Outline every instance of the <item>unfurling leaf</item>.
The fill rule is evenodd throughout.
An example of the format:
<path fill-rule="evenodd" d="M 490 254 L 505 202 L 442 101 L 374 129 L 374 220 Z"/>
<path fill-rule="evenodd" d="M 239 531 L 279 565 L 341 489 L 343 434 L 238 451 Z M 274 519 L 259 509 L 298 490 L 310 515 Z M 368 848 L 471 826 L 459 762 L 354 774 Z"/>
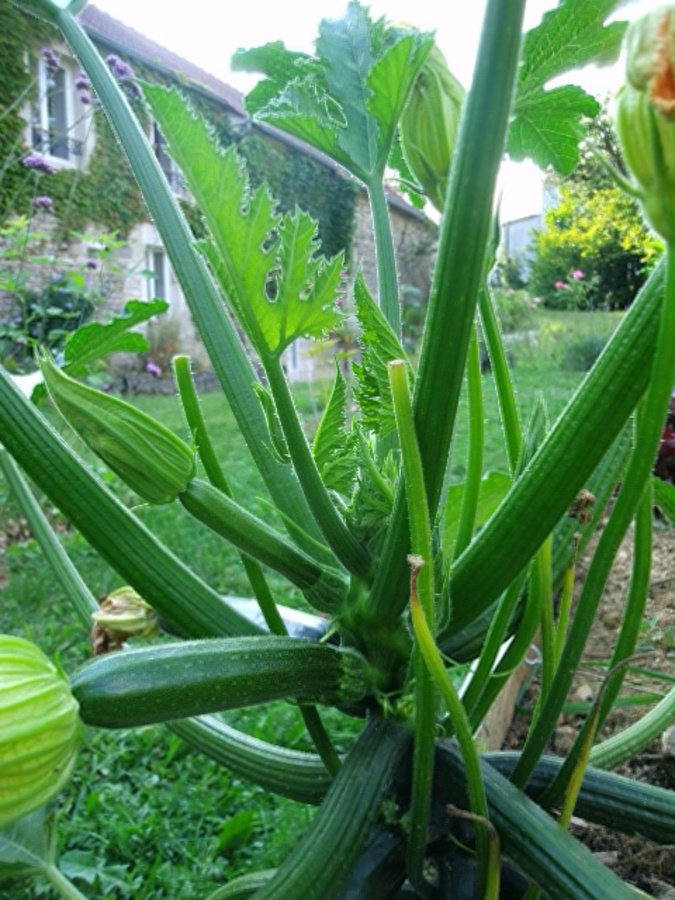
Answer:
<path fill-rule="evenodd" d="M 507 151 L 515 161 L 530 157 L 542 168 L 551 164 L 559 174 L 569 174 L 578 162 L 578 143 L 585 134 L 584 118 L 596 116 L 600 107 L 596 100 L 580 88 L 572 85 L 546 90 L 546 84 L 563 73 L 593 63 L 603 64 L 613 62 L 618 56 L 626 23 L 617 21 L 605 27 L 604 22 L 619 5 L 618 0 L 566 0 L 555 9 L 546 13 L 538 26 L 527 33 L 524 40 L 512 121 L 507 140 Z"/>
<path fill-rule="evenodd" d="M 433 42 L 432 36 L 410 29 L 402 29 L 371 21 L 365 8 L 352 1 L 342 19 L 321 21 L 316 58 L 289 52 L 279 43 L 235 54 L 234 66 L 249 71 L 263 71 L 268 77 L 247 97 L 247 106 L 257 117 L 305 141 L 333 158 L 366 183 L 383 173 L 400 116 L 415 78 Z"/>
<path fill-rule="evenodd" d="M 260 401 L 268 426 L 270 437 L 270 443 L 269 447 L 270 451 L 277 460 L 283 464 L 290 462 L 290 456 L 287 445 L 272 396 L 268 390 L 260 384 L 254 383 L 253 387 Z"/>
<path fill-rule="evenodd" d="M 361 340 L 362 356 L 360 364 L 353 364 L 353 370 L 356 376 L 354 395 L 359 407 L 363 426 L 381 435 L 386 435 L 396 429 L 388 375 L 387 364 L 394 359 L 405 359 L 406 355 L 398 339 L 370 294 L 360 272 L 354 284 L 354 294 L 358 319 L 362 330 Z M 413 378 L 412 368 L 408 363 L 407 368 L 409 379 Z"/>
<path fill-rule="evenodd" d="M 348 438 L 345 432 L 346 422 L 347 388 L 345 380 L 336 363 L 336 374 L 332 390 L 314 439 L 313 448 L 313 455 L 322 478 L 328 488 L 346 495 L 350 493 L 355 477 L 357 464 L 353 439 Z"/>

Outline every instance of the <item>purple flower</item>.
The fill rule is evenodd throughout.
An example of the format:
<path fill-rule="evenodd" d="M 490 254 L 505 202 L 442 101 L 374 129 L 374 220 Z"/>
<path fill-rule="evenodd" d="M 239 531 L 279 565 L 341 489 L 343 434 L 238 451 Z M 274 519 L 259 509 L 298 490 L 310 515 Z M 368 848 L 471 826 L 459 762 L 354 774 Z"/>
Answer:
<path fill-rule="evenodd" d="M 134 73 L 130 65 L 115 54 L 111 53 L 106 58 L 106 62 L 115 77 L 119 79 L 127 79 L 132 77 Z"/>
<path fill-rule="evenodd" d="M 160 378 L 162 373 L 160 367 L 155 363 L 151 361 L 146 364 L 146 372 L 156 378 Z"/>
<path fill-rule="evenodd" d="M 569 285 L 565 282 L 560 280 L 557 280 L 554 285 L 555 289 L 558 290 L 564 290 L 569 289 Z"/>
<path fill-rule="evenodd" d="M 96 270 L 98 267 L 98 261 L 93 258 L 88 258 L 85 263 L 85 267 L 90 270 Z"/>
<path fill-rule="evenodd" d="M 43 210 L 50 213 L 53 212 L 53 206 L 52 197 L 45 195 L 38 195 L 33 200 L 33 205 L 36 210 Z"/>
<path fill-rule="evenodd" d="M 30 169 L 48 174 L 52 174 L 55 172 L 55 168 L 40 154 L 36 153 L 31 153 L 22 160 L 23 165 Z"/>
<path fill-rule="evenodd" d="M 84 105 L 89 105 L 91 102 L 91 98 L 89 94 L 84 92 L 78 94 L 79 101 Z"/>
<path fill-rule="evenodd" d="M 85 73 L 81 71 L 78 74 L 74 82 L 74 85 L 77 90 L 83 91 L 87 91 L 90 89 L 91 85 L 90 81 L 88 77 Z"/>
<path fill-rule="evenodd" d="M 48 74 L 54 75 L 58 71 L 60 66 L 58 57 L 51 47 L 47 46 L 41 47 L 41 54 L 46 66 Z"/>
<path fill-rule="evenodd" d="M 584 273 L 583 271 L 579 269 L 574 269 L 571 274 L 572 278 L 576 280 L 580 280 L 584 278 Z"/>

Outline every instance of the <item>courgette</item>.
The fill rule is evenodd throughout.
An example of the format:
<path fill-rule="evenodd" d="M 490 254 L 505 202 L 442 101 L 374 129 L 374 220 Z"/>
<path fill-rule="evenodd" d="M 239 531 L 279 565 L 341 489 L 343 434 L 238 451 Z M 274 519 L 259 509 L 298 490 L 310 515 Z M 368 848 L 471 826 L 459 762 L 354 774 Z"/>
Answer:
<path fill-rule="evenodd" d="M 143 725 L 233 708 L 248 706 L 283 698 L 329 704 L 357 703 L 374 688 L 370 666 L 357 652 L 311 641 L 271 636 L 181 642 L 148 647 L 110 654 L 87 663 L 71 679 L 71 690 L 80 705 L 81 718 L 88 724 L 111 728 Z"/>

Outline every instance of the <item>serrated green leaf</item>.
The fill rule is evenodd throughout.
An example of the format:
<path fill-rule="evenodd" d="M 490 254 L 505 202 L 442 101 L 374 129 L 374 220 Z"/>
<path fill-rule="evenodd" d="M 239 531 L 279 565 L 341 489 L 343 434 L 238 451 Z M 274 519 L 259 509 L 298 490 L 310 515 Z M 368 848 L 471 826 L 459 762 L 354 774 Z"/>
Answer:
<path fill-rule="evenodd" d="M 260 401 L 267 423 L 270 434 L 270 442 L 269 449 L 278 461 L 284 464 L 290 463 L 290 456 L 286 442 L 273 399 L 269 391 L 261 385 L 256 383 L 253 387 Z"/>
<path fill-rule="evenodd" d="M 391 515 L 398 472 L 396 461 L 392 453 L 388 453 L 381 465 L 376 461 L 374 443 L 369 443 L 357 429 L 355 433 L 357 441 L 356 447 L 359 461 L 358 484 L 349 509 L 349 516 L 354 532 L 369 549 L 373 556 L 377 556 Z"/>
<path fill-rule="evenodd" d="M 540 24 L 525 35 L 513 114 L 506 149 L 513 159 L 520 160 L 530 156 L 541 168 L 551 165 L 561 174 L 570 174 L 578 161 L 578 143 L 585 133 L 584 117 L 594 117 L 599 110 L 598 102 L 579 87 L 567 86 L 545 90 L 546 83 L 563 73 L 592 63 L 603 64 L 617 60 L 627 22 L 615 22 L 605 27 L 604 22 L 619 5 L 619 0 L 566 0 L 559 7 L 545 14 Z"/>
<path fill-rule="evenodd" d="M 341 254 L 328 261 L 318 255 L 319 246 L 315 221 L 299 209 L 282 217 L 276 213 L 276 203 L 264 184 L 250 195 L 248 179 L 241 160 L 233 147 L 222 152 L 216 144 L 206 122 L 194 116 L 179 93 L 149 84 L 145 91 L 153 114 L 159 123 L 172 155 L 180 167 L 209 227 L 211 240 L 203 243 L 202 248 L 221 284 L 232 309 L 259 354 L 278 356 L 299 336 L 319 338 L 338 323 L 339 311 L 333 306 L 339 290 L 343 261 Z"/>
<path fill-rule="evenodd" d="M 123 352 L 141 352 L 148 349 L 146 337 L 130 329 L 168 310 L 168 304 L 160 299 L 147 302 L 136 300 L 128 300 L 121 315 L 112 317 L 107 323 L 94 322 L 86 324 L 77 329 L 68 339 L 65 345 L 65 361 L 64 370 L 73 375 L 83 374 L 90 363 L 112 353 Z"/>
<path fill-rule="evenodd" d="M 357 315 L 362 331 L 360 339 L 362 350 L 361 363 L 352 365 L 356 380 L 354 395 L 360 410 L 362 425 L 382 436 L 392 432 L 396 427 L 388 375 L 387 364 L 394 359 L 406 359 L 406 355 L 399 341 L 367 288 L 363 275 L 359 272 L 354 284 L 354 293 Z M 411 384 L 413 379 L 412 367 L 408 363 L 407 370 Z"/>
<path fill-rule="evenodd" d="M 506 495 L 512 483 L 510 475 L 500 472 L 494 472 L 487 475 L 481 482 L 474 527 L 479 528 L 487 521 Z M 446 498 L 441 535 L 441 547 L 445 558 L 449 560 L 452 556 L 460 517 L 464 487 L 464 483 L 450 486 Z"/>
<path fill-rule="evenodd" d="M 356 463 L 353 440 L 345 431 L 347 416 L 347 385 L 336 362 L 336 374 L 332 390 L 314 439 L 313 450 L 314 459 L 324 482 L 328 488 L 343 494 L 350 494 L 356 474 Z"/>
<path fill-rule="evenodd" d="M 311 59 L 307 54 L 287 50 L 282 41 L 276 41 L 254 48 L 237 50 L 233 55 L 231 61 L 231 70 L 265 74 L 265 78 L 260 80 L 245 99 L 245 107 L 252 116 L 283 90 L 286 84 L 301 76 L 300 64 Z"/>
<path fill-rule="evenodd" d="M 314 59 L 292 54 L 280 45 L 272 45 L 237 55 L 237 63 L 249 71 L 257 65 L 268 77 L 247 99 L 247 106 L 262 119 L 306 141 L 339 162 L 366 183 L 383 173 L 400 115 L 413 82 L 432 44 L 432 36 L 415 31 L 385 27 L 383 21 L 372 22 L 366 9 L 356 2 L 351 2 L 343 19 L 322 21 L 316 43 L 317 55 Z"/>
<path fill-rule="evenodd" d="M 670 524 L 675 525 L 675 486 L 666 482 L 659 478 L 653 477 L 652 481 L 654 494 L 654 502 L 665 518 Z"/>

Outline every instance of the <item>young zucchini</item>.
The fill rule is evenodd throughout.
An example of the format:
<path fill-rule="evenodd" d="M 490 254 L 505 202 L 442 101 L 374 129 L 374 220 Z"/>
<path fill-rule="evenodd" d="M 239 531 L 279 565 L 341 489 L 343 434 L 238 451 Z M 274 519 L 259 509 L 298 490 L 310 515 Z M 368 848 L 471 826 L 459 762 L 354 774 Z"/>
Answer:
<path fill-rule="evenodd" d="M 369 664 L 355 651 L 282 636 L 261 636 L 172 643 L 111 654 L 88 663 L 72 677 L 71 689 L 80 706 L 80 715 L 86 723 L 110 728 L 136 726 L 182 718 L 215 711 L 252 705 L 283 698 L 329 704 L 351 704 L 363 699 L 374 688 Z"/>

